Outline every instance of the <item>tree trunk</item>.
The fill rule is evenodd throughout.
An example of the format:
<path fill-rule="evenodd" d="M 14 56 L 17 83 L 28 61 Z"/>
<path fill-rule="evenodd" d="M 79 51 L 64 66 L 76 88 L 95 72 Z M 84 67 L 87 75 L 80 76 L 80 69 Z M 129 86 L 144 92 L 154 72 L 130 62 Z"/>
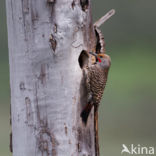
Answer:
<path fill-rule="evenodd" d="M 12 136 L 13 154 L 15 156 L 78 156 L 76 155 L 85 156 L 94 156 L 95 154 L 94 119 L 93 109 L 86 126 L 82 122 L 80 114 L 86 103 L 86 92 L 84 82 L 82 69 L 80 67 L 78 59 L 82 50 L 95 51 L 96 45 L 96 37 L 92 22 L 90 0 L 17 0 L 6 0 L 7 12 L 8 36 L 10 71 L 11 97 Z"/>

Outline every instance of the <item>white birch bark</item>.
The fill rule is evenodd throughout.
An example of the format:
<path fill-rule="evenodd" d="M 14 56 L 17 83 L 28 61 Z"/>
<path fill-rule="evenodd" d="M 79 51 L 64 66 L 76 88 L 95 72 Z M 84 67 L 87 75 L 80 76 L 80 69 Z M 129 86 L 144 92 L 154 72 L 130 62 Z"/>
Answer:
<path fill-rule="evenodd" d="M 82 70 L 79 65 L 78 59 L 80 54 L 83 49 L 88 50 L 95 50 L 95 37 L 92 24 L 91 15 L 90 1 L 86 0 L 81 1 L 77 0 L 49 0 L 48 2 L 45 0 L 6 0 L 7 13 L 8 36 L 10 71 L 11 99 L 11 109 L 13 141 L 13 156 L 78 156 L 95 156 L 93 114 L 89 118 L 87 126 L 82 123 L 80 116 L 82 109 L 86 103 L 86 98 Z"/>

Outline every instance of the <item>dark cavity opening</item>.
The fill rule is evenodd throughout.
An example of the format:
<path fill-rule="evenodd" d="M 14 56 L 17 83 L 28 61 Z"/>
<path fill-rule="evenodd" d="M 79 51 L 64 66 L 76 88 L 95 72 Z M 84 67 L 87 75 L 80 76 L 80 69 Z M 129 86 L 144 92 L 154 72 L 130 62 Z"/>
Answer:
<path fill-rule="evenodd" d="M 86 11 L 88 8 L 89 4 L 89 0 L 80 0 L 80 4 L 82 8 L 83 11 Z"/>
<path fill-rule="evenodd" d="M 96 38 L 97 38 L 96 48 L 96 52 L 97 54 L 100 53 L 101 49 L 101 47 L 100 38 L 98 33 L 95 29 Z"/>
<path fill-rule="evenodd" d="M 81 70 L 82 69 L 87 65 L 89 60 L 88 61 L 89 57 L 87 51 L 83 50 L 81 51 L 83 52 L 81 52 L 79 57 L 78 60 Z"/>

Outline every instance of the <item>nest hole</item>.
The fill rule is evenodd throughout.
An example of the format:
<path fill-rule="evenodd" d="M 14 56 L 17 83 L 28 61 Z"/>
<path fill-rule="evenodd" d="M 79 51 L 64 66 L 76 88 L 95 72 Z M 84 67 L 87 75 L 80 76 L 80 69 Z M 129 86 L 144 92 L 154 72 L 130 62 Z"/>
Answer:
<path fill-rule="evenodd" d="M 96 36 L 97 40 L 96 47 L 96 53 L 100 53 L 101 49 L 101 47 L 99 35 L 97 31 L 95 31 Z"/>
<path fill-rule="evenodd" d="M 88 64 L 89 58 L 88 54 L 86 50 L 82 50 L 82 51 L 79 56 L 78 61 L 81 69 L 82 69 Z"/>
<path fill-rule="evenodd" d="M 80 0 L 80 4 L 83 11 L 86 11 L 88 9 L 89 5 L 89 0 Z"/>

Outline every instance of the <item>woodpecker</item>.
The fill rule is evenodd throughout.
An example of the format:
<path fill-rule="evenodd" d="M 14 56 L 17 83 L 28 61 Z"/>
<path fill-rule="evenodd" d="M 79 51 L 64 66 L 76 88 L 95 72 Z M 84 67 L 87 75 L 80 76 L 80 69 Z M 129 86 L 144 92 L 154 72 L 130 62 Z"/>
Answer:
<path fill-rule="evenodd" d="M 86 124 L 87 122 L 88 117 L 93 106 L 94 106 L 94 114 L 96 114 L 98 109 L 99 104 L 101 100 L 105 87 L 107 81 L 108 73 L 111 64 L 111 60 L 109 56 L 103 53 L 101 53 L 97 54 L 93 52 L 90 52 L 88 53 L 96 57 L 96 62 L 93 64 L 89 66 L 84 69 L 84 75 L 86 79 L 87 95 L 88 95 L 87 104 L 81 113 L 81 117 L 83 122 Z"/>

